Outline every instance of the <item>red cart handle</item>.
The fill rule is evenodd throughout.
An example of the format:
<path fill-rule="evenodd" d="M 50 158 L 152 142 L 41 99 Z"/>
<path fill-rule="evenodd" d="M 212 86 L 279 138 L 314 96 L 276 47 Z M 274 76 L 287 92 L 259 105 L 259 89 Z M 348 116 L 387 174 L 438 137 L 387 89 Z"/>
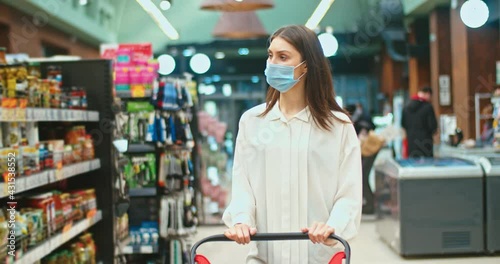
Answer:
<path fill-rule="evenodd" d="M 308 240 L 309 238 L 308 233 L 293 232 L 295 233 L 258 233 L 250 237 L 252 241 L 266 241 L 289 240 Z M 195 243 L 192 248 L 191 251 L 189 263 L 192 264 L 196 264 L 197 261 L 200 264 L 209 263 L 205 257 L 198 255 L 197 257 L 196 252 L 197 248 L 203 244 L 209 242 L 230 242 L 234 241 L 229 239 L 224 235 L 214 235 L 203 239 Z M 329 238 L 339 241 L 344 247 L 344 252 L 340 252 L 335 255 L 330 262 L 330 264 L 337 263 L 341 263 L 340 260 L 345 259 L 345 264 L 349 264 L 350 260 L 351 252 L 350 247 L 347 241 L 337 236 L 332 234 Z"/>

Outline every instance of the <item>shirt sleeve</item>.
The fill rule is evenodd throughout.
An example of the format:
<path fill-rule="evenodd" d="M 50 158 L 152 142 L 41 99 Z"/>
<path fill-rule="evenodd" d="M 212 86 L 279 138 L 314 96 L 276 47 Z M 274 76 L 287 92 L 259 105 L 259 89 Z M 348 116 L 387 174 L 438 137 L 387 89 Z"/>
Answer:
<path fill-rule="evenodd" d="M 343 141 L 344 153 L 341 157 L 338 178 L 338 189 L 334 199 L 334 204 L 328 220 L 327 224 L 335 229 L 335 234 L 347 240 L 353 239 L 357 235 L 359 228 L 361 219 L 362 199 L 362 174 L 361 153 L 359 143 L 352 125 L 346 125 L 344 130 Z"/>
<path fill-rule="evenodd" d="M 222 218 L 224 222 L 229 228 L 236 224 L 241 223 L 246 224 L 252 227 L 255 227 L 255 200 L 253 191 L 248 178 L 248 171 L 245 160 L 245 153 L 250 150 L 247 146 L 247 142 L 245 135 L 245 124 L 244 117 L 242 117 L 239 124 L 239 129 L 236 141 L 235 156 L 234 156 L 232 180 L 232 196 L 231 201 L 224 213 Z"/>

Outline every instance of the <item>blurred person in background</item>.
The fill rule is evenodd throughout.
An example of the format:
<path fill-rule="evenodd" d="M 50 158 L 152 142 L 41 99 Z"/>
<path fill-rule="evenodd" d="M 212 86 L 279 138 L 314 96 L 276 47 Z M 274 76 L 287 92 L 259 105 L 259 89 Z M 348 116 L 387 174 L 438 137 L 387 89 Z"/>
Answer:
<path fill-rule="evenodd" d="M 361 150 L 354 127 L 348 116 L 336 102 L 330 66 L 315 32 L 303 26 L 286 26 L 278 30 L 271 36 L 265 75 L 270 86 L 265 104 L 260 105 L 245 112 L 240 120 L 236 144 L 233 172 L 232 200 L 222 218 L 229 229 L 224 233 L 227 237 L 241 244 L 250 243 L 252 235 L 258 232 L 307 232 L 312 243 L 305 241 L 260 242 L 252 243 L 246 264 L 274 263 L 299 263 L 320 264 L 327 263 L 336 251 L 333 241 L 328 238 L 332 233 L 349 240 L 355 237 L 359 230 L 362 202 Z"/>
<path fill-rule="evenodd" d="M 433 157 L 433 136 L 437 130 L 437 122 L 434 110 L 430 101 L 432 97 L 432 89 L 429 87 L 425 87 L 420 89 L 416 96 L 412 97 L 410 101 L 405 106 L 403 110 L 401 124 L 406 131 L 407 149 L 408 156 L 411 158 L 426 157 Z"/>
<path fill-rule="evenodd" d="M 374 214 L 375 205 L 374 202 L 374 196 L 369 183 L 369 176 L 375 160 L 380 150 L 385 144 L 384 138 L 375 134 L 374 130 L 375 126 L 372 121 L 370 116 L 363 113 L 364 112 L 362 107 L 359 103 L 356 105 L 347 105 L 345 109 L 350 115 L 355 127 L 361 145 L 362 167 L 362 172 L 363 178 L 362 182 L 363 190 L 363 202 L 362 213 L 368 215 Z"/>

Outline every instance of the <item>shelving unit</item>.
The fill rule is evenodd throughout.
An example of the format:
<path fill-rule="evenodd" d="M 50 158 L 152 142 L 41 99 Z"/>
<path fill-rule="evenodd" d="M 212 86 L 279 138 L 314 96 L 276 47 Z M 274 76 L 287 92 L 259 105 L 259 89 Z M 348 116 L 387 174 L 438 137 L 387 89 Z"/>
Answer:
<path fill-rule="evenodd" d="M 154 144 L 146 143 L 142 144 L 129 144 L 127 152 L 128 154 L 141 153 L 152 153 L 156 152 L 156 148 Z"/>
<path fill-rule="evenodd" d="M 145 188 L 134 188 L 129 190 L 129 196 L 132 197 L 152 197 L 157 195 L 157 191 L 156 187 L 147 187 Z"/>
<path fill-rule="evenodd" d="M 174 212 L 162 206 L 161 200 L 166 197 L 173 198 L 173 194 L 158 182 L 162 173 L 166 173 L 166 171 L 161 170 L 163 161 L 162 154 L 168 153 L 176 155 L 182 153 L 188 157 L 192 156 L 193 147 L 185 143 L 190 141 L 183 142 L 185 145 L 179 144 L 175 139 L 171 139 L 175 144 L 144 142 L 138 140 L 129 143 L 127 151 L 124 155 L 130 157 L 142 157 L 148 154 L 154 154 L 156 158 L 156 178 L 157 186 L 153 187 L 131 188 L 127 191 L 131 201 L 131 205 L 128 212 L 129 227 L 137 227 L 144 222 L 152 221 L 154 222 L 158 221 L 159 240 L 158 244 L 143 244 L 135 242 L 129 238 L 119 242 L 119 246 L 115 251 L 115 255 L 127 255 L 127 259 L 135 263 L 143 263 L 144 259 L 152 259 L 149 257 L 153 257 L 163 260 L 159 263 L 171 263 L 167 257 L 170 253 L 172 240 L 185 240 L 196 232 L 196 225 L 188 228 L 183 227 L 183 207 L 176 211 L 176 228 L 181 227 L 177 230 L 170 228 L 162 230 L 163 228 L 167 228 L 168 216 Z M 125 109 L 129 109 L 129 107 L 123 107 L 129 102 L 150 102 L 150 98 L 141 98 L 133 97 L 123 92 L 117 92 L 116 95 L 123 103 L 122 108 L 124 112 L 131 116 Z M 170 117 L 177 118 L 181 110 L 169 110 L 159 109 L 155 104 L 154 110 L 149 109 L 146 112 L 158 111 Z M 183 186 L 190 176 L 182 174 L 184 179 L 179 183 Z M 182 115 L 188 113 L 193 110 L 184 109 Z M 182 190 L 175 189 L 173 193 L 182 193 Z M 195 168 L 190 175 L 196 175 L 197 168 Z M 130 122 L 129 119 L 120 117 L 116 120 L 124 119 Z M 178 201 L 177 205 L 185 204 Z M 147 96 L 151 96 L 148 90 Z M 134 112 L 134 114 L 139 115 L 139 113 Z M 156 256 L 147 256 L 152 254 Z M 130 126 L 130 123 L 125 125 Z"/>
<path fill-rule="evenodd" d="M 74 110 L 64 109 L 55 109 L 33 108 L 0 108 L 0 122 L 46 122 L 94 122 L 99 121 L 99 113 L 96 111 Z"/>
<path fill-rule="evenodd" d="M 115 218 L 115 213 L 113 181 L 114 169 L 112 146 L 112 125 L 114 121 L 113 102 L 113 83 L 112 64 L 110 60 L 80 60 L 76 61 L 49 61 L 40 63 L 42 77 L 47 75 L 49 66 L 58 66 L 62 71 L 62 81 L 66 87 L 76 86 L 85 88 L 87 95 L 87 111 L 77 110 L 62 110 L 56 119 L 48 119 L 47 115 L 33 118 L 39 121 L 49 122 L 54 121 L 64 121 L 77 123 L 84 122 L 88 133 L 92 134 L 94 141 L 96 159 L 85 164 L 77 164 L 63 167 L 61 176 L 54 178 L 58 181 L 65 179 L 65 184 L 68 189 L 95 188 L 98 212 L 91 220 L 88 219 L 73 225 L 68 234 L 64 233 L 54 239 L 50 239 L 52 249 L 56 248 L 73 237 L 90 228 L 97 248 L 97 263 L 114 263 L 114 239 L 115 235 L 113 229 Z M 72 177 L 84 172 L 87 175 L 80 177 Z M 49 177 L 49 183 L 55 182 L 53 177 Z M 33 263 L 30 261 L 22 262 L 25 263 Z M 34 113 L 39 112 L 37 108 Z"/>
<path fill-rule="evenodd" d="M 151 97 L 152 93 L 152 91 L 150 90 L 146 90 L 144 94 L 139 96 L 140 95 L 134 95 L 130 92 L 132 91 L 116 91 L 116 96 L 120 98 L 126 99 L 133 98 L 147 98 Z"/>
<path fill-rule="evenodd" d="M 40 245 L 28 251 L 22 258 L 15 262 L 17 264 L 22 264 L 33 263 L 39 260 L 48 255 L 55 250 L 70 240 L 74 238 L 97 223 L 102 220 L 102 211 L 97 211 L 93 216 L 72 224 L 72 226 L 66 230 L 53 236 Z"/>
<path fill-rule="evenodd" d="M 17 194 L 43 186 L 52 183 L 56 182 L 73 177 L 92 171 L 99 169 L 101 166 L 100 159 L 95 159 L 90 161 L 86 161 L 66 166 L 61 169 L 60 173 L 56 170 L 48 170 L 28 176 L 16 178 L 15 187 L 15 194 Z M 9 195 L 7 183 L 0 183 L 0 198 L 6 197 Z"/>

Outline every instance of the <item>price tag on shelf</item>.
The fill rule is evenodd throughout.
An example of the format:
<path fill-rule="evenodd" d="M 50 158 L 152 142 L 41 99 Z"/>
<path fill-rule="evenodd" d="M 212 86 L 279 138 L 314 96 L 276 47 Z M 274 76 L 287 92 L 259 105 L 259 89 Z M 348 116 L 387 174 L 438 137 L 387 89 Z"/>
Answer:
<path fill-rule="evenodd" d="M 55 182 L 57 181 L 56 174 L 54 170 L 51 170 L 47 171 L 47 181 L 50 182 Z"/>
<path fill-rule="evenodd" d="M 87 121 L 99 121 L 99 113 L 95 111 L 90 111 L 89 110 L 88 115 Z"/>
<path fill-rule="evenodd" d="M 46 119 L 45 114 L 47 112 L 43 110 L 45 109 L 38 108 L 36 109 L 34 109 L 33 114 L 33 121 L 41 121 Z"/>
<path fill-rule="evenodd" d="M 100 159 L 97 159 L 93 161 L 93 166 L 92 170 L 96 170 L 100 168 L 101 166 Z"/>
<path fill-rule="evenodd" d="M 62 120 L 61 119 L 59 115 L 59 110 L 57 109 L 51 109 L 51 111 L 50 109 L 51 115 L 53 119 L 53 120 L 58 121 Z"/>
<path fill-rule="evenodd" d="M 33 121 L 33 108 L 26 108 L 26 120 L 31 121 Z"/>
<path fill-rule="evenodd" d="M 5 107 L 2 112 L 3 116 L 2 115 L 2 120 L 9 121 L 15 121 L 15 109 L 11 109 L 9 108 L 5 109 Z"/>
<path fill-rule="evenodd" d="M 149 254 L 153 253 L 153 246 L 149 245 L 144 245 L 140 247 L 140 252 L 145 254 Z"/>
<path fill-rule="evenodd" d="M 97 209 L 94 209 L 90 210 L 88 213 L 87 211 L 86 218 L 92 221 L 96 215 L 97 213 Z"/>
<path fill-rule="evenodd" d="M 68 120 L 68 110 L 64 109 L 61 109 L 60 112 L 61 120 L 66 121 Z"/>
<path fill-rule="evenodd" d="M 72 222 L 68 222 L 70 223 L 65 224 L 63 228 L 62 233 L 68 233 L 71 229 L 73 227 L 73 223 Z"/>
<path fill-rule="evenodd" d="M 14 119 L 20 121 L 25 121 L 26 119 L 26 109 L 24 108 L 15 108 L 14 111 Z"/>
<path fill-rule="evenodd" d="M 121 250 L 123 254 L 132 254 L 133 252 L 133 247 L 129 245 L 125 246 L 121 249 Z"/>
<path fill-rule="evenodd" d="M 73 227 L 73 223 L 72 221 L 64 225 L 61 235 L 62 239 L 62 243 L 64 243 L 71 239 L 73 236 L 72 231 Z"/>

